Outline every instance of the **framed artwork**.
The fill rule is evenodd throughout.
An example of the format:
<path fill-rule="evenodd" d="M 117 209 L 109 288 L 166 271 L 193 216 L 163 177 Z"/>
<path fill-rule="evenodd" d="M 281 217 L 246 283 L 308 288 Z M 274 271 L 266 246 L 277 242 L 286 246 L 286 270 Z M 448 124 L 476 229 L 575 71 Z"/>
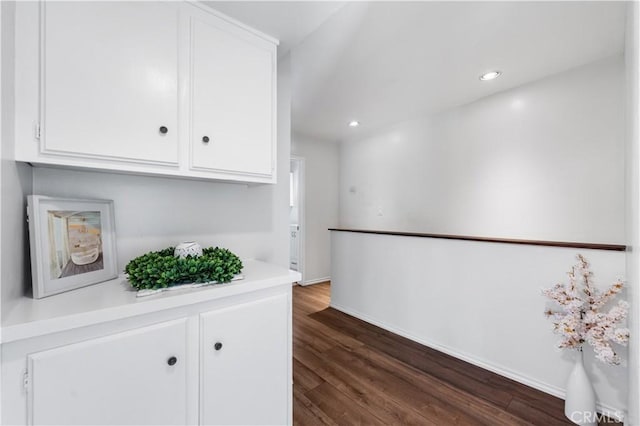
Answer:
<path fill-rule="evenodd" d="M 87 200 L 67 199 L 33 195 L 28 197 L 27 211 L 28 215 L 33 288 L 33 298 L 40 298 L 94 284 L 118 277 L 116 257 L 114 215 L 113 200 Z"/>

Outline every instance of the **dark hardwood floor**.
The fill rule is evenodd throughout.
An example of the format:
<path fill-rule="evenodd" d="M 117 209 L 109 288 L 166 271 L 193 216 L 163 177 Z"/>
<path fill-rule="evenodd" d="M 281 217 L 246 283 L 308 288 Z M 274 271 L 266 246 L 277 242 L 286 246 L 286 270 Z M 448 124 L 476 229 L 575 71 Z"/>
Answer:
<path fill-rule="evenodd" d="M 329 282 L 306 287 L 295 286 L 293 293 L 293 327 L 294 425 L 572 425 L 564 416 L 562 400 L 406 339 L 328 307 L 330 295 Z"/>

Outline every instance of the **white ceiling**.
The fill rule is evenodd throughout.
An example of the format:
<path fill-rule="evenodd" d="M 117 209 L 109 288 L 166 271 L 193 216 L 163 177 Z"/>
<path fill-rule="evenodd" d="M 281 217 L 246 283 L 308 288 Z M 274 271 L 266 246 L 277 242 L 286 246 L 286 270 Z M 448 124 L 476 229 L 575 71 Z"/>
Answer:
<path fill-rule="evenodd" d="M 294 131 L 328 140 L 344 140 L 403 120 L 449 108 L 621 52 L 624 44 L 625 2 L 350 2 L 346 3 L 314 2 L 207 2 L 213 7 L 282 40 L 285 48 L 292 48 L 293 93 L 292 120 Z M 504 74 L 495 81 L 479 82 L 478 75 L 492 69 L 500 69 Z M 363 123 L 358 129 L 350 128 L 346 125 L 353 118 Z"/>
<path fill-rule="evenodd" d="M 281 58 L 313 31 L 319 27 L 323 22 L 343 6 L 346 2 L 330 1 L 202 1 L 206 5 L 238 20 L 279 40 L 278 54 Z"/>

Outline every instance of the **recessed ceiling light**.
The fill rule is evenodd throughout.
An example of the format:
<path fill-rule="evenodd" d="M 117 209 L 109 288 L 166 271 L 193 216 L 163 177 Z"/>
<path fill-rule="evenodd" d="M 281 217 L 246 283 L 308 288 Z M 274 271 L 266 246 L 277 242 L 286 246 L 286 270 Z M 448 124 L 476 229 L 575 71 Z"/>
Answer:
<path fill-rule="evenodd" d="M 358 121 L 354 120 L 353 120 L 348 123 L 349 127 L 357 127 L 361 124 Z"/>
<path fill-rule="evenodd" d="M 498 77 L 502 74 L 500 71 L 490 71 L 480 76 L 479 78 L 481 81 L 485 81 L 492 80 Z"/>

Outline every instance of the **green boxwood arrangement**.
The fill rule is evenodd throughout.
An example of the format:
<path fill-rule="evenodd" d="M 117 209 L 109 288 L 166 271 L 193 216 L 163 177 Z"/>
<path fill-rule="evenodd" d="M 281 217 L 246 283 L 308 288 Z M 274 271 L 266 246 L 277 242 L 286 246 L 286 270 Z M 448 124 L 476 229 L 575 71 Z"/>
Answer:
<path fill-rule="evenodd" d="M 170 247 L 163 250 L 148 253 L 133 259 L 126 265 L 125 271 L 132 286 L 138 290 L 147 289 L 159 289 L 187 283 L 203 283 L 215 281 L 219 283 L 229 282 L 242 271 L 243 265 L 240 259 L 228 249 L 211 247 L 203 249 L 203 255 L 199 257 L 188 256 L 184 259 L 174 258 L 174 247 Z"/>

